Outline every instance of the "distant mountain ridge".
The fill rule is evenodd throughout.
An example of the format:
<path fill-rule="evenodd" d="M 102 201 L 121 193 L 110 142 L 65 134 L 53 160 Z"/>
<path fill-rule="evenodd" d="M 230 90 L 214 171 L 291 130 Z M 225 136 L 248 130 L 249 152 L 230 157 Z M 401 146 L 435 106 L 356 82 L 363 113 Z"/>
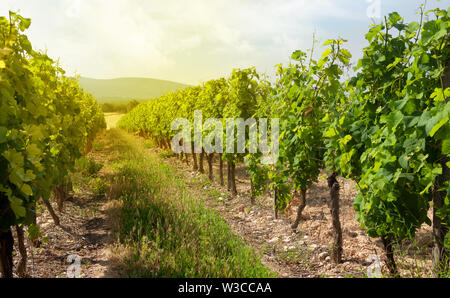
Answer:
<path fill-rule="evenodd" d="M 170 81 L 146 78 L 128 78 L 106 79 L 95 79 L 83 77 L 78 79 L 82 88 L 93 95 L 99 103 L 110 102 L 110 103 L 125 102 L 135 99 L 141 101 L 159 97 L 168 93 L 189 87 L 189 85 L 179 83 Z"/>

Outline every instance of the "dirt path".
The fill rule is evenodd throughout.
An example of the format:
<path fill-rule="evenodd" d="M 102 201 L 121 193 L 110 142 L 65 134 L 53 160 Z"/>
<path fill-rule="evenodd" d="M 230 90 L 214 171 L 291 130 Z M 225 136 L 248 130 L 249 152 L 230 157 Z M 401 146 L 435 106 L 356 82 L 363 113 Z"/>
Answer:
<path fill-rule="evenodd" d="M 106 124 L 107 128 L 106 129 L 116 128 L 116 124 L 117 124 L 124 114 L 112 113 L 105 113 Z"/>
<path fill-rule="evenodd" d="M 62 225 L 56 226 L 46 207 L 40 202 L 37 212 L 37 222 L 40 227 L 41 241 L 40 247 L 34 248 L 29 240 L 25 241 L 28 255 L 27 266 L 29 277 L 38 278 L 63 278 L 67 277 L 69 266 L 74 265 L 74 261 L 68 261 L 69 255 L 78 256 L 80 263 L 80 277 L 87 278 L 121 277 L 110 261 L 112 244 L 114 243 L 111 220 L 109 203 L 104 195 L 96 196 L 91 192 L 88 185 L 84 184 L 95 179 L 104 179 L 111 174 L 111 169 L 103 167 L 95 176 L 74 185 L 76 190 L 72 197 L 65 202 L 65 207 L 62 213 L 58 212 L 56 204 L 52 203 L 54 209 L 58 216 Z M 110 153 L 103 150 L 95 150 L 88 155 L 89 159 L 94 160 L 103 165 L 107 163 L 107 159 L 111 158 Z M 17 243 L 15 245 L 14 265 L 18 266 L 19 258 Z M 78 172 L 76 177 L 82 177 L 87 175 Z M 76 180 L 80 178 L 71 178 Z"/>
<path fill-rule="evenodd" d="M 116 125 L 118 121 L 122 118 L 124 114 L 114 113 L 105 113 L 105 117 L 107 125 L 107 129 L 110 130 L 108 129 L 116 128 Z"/>
<path fill-rule="evenodd" d="M 61 226 L 56 226 L 48 211 L 42 208 L 38 215 L 38 223 L 40 226 L 40 230 L 43 235 L 43 240 L 40 247 L 31 249 L 31 245 L 30 241 L 26 241 L 28 256 L 28 273 L 30 277 L 37 278 L 62 278 L 67 277 L 67 270 L 74 262 L 68 262 L 68 257 L 71 255 L 79 256 L 81 265 L 80 270 L 80 277 L 85 278 L 114 277 L 118 277 L 118 275 L 109 264 L 110 250 L 109 246 L 112 242 L 110 226 L 108 222 L 108 218 L 105 209 L 105 200 L 86 197 L 75 196 L 67 201 L 64 212 L 59 214 Z M 17 264 L 19 258 L 16 253 L 13 263 Z"/>

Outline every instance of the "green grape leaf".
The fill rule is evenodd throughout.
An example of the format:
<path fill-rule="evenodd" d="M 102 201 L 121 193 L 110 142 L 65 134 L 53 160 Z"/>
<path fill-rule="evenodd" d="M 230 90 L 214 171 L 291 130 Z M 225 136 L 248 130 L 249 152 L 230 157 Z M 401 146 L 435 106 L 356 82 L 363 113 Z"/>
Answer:
<path fill-rule="evenodd" d="M 405 154 L 403 155 L 398 159 L 399 163 L 403 169 L 407 169 L 408 168 L 409 160 L 410 158 L 406 155 Z"/>
<path fill-rule="evenodd" d="M 23 201 L 16 197 L 13 197 L 10 201 L 10 206 L 16 216 L 16 218 L 20 218 L 25 217 L 26 213 L 26 209 L 23 207 L 22 202 Z"/>
<path fill-rule="evenodd" d="M 449 119 L 448 116 L 440 121 L 436 125 L 432 126 L 432 128 L 428 133 L 430 126 L 427 125 L 427 134 L 431 137 L 433 137 L 439 129 L 447 123 Z M 433 123 L 436 121 L 433 119 L 432 120 L 434 121 L 429 123 Z"/>
<path fill-rule="evenodd" d="M 402 17 L 396 12 L 394 12 L 389 14 L 389 20 L 394 24 L 396 24 L 402 20 Z"/>
<path fill-rule="evenodd" d="M 417 22 L 412 22 L 408 24 L 407 28 L 407 32 L 409 33 L 413 33 L 417 32 L 418 28 L 419 30 L 420 24 Z"/>
<path fill-rule="evenodd" d="M 332 52 L 332 50 L 330 49 L 326 49 L 324 53 L 323 53 L 321 57 L 323 58 L 321 59 L 328 57 Z"/>
<path fill-rule="evenodd" d="M 302 58 L 306 56 L 306 54 L 304 52 L 300 51 L 296 51 L 293 53 L 291 58 L 296 61 L 300 61 L 301 59 Z"/>
<path fill-rule="evenodd" d="M 32 196 L 33 194 L 32 188 L 27 184 L 23 184 L 20 190 L 21 190 L 21 192 L 27 196 Z"/>
<path fill-rule="evenodd" d="M 29 239 L 35 239 L 39 237 L 40 235 L 40 226 L 38 225 L 32 224 L 28 227 L 27 231 Z"/>
<path fill-rule="evenodd" d="M 24 164 L 24 158 L 22 154 L 23 153 L 18 152 L 13 149 L 10 149 L 8 150 L 2 154 L 10 163 L 12 168 L 18 167 L 22 167 Z"/>
<path fill-rule="evenodd" d="M 442 146 L 442 154 L 446 155 L 450 155 L 450 139 L 445 139 L 444 141 L 443 139 Z"/>

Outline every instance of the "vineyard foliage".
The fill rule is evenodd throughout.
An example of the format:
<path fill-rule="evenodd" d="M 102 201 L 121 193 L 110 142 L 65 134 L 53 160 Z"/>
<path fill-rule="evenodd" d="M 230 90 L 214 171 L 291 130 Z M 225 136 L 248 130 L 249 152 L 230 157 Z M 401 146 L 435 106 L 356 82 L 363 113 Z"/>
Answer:
<path fill-rule="evenodd" d="M 57 63 L 48 57 L 45 53 L 34 51 L 30 42 L 24 32 L 31 25 L 31 20 L 11 12 L 8 18 L 0 16 L 0 186 L 0 230 L 6 232 L 15 224 L 31 225 L 34 217 L 36 201 L 41 198 L 48 200 L 53 187 L 60 185 L 73 169 L 75 161 L 84 154 L 86 145 L 98 132 L 106 127 L 104 116 L 99 106 L 91 95 L 86 93 L 80 88 L 76 79 L 67 77 Z"/>
<path fill-rule="evenodd" d="M 443 219 L 448 214 L 450 190 L 447 179 L 446 185 L 437 185 L 436 180 L 446 165 L 441 163 L 450 153 L 450 128 L 449 124 L 450 102 L 444 99 L 450 97 L 450 89 L 444 90 L 442 79 L 450 58 L 448 10 L 436 10 L 428 13 L 432 20 L 425 22 L 413 22 L 408 24 L 396 13 L 390 14 L 385 23 L 372 27 L 366 36 L 369 46 L 364 49 L 364 57 L 359 61 L 356 75 L 346 84 L 350 100 L 336 110 L 337 114 L 329 118 L 334 118 L 325 133 L 328 150 L 326 156 L 327 165 L 342 175 L 357 181 L 360 192 L 354 203 L 359 220 L 370 236 L 395 239 L 414 236 L 415 231 L 424 223 L 432 224 L 427 214 L 432 198 L 432 187 L 448 189 L 445 207 L 441 210 Z"/>
<path fill-rule="evenodd" d="M 434 10 L 422 15 L 420 22 L 405 23 L 399 14 L 391 13 L 382 24 L 372 26 L 366 36 L 368 43 L 352 77 L 348 81 L 343 80 L 343 74 L 350 65 L 351 53 L 344 48 L 345 41 L 341 39 L 328 41 L 323 45 L 327 48 L 318 61 L 313 60 L 313 49 L 310 54 L 300 51 L 293 52 L 291 63 L 286 67 L 278 65 L 278 80 L 272 85 L 260 77 L 254 69 L 234 70 L 230 77 L 169 94 L 138 106 L 120 121 L 119 126 L 130 131 L 153 137 L 161 144 L 168 144 L 176 132 L 171 130 L 171 122 L 178 117 L 193 121 L 194 110 L 202 110 L 204 118 L 272 118 L 280 118 L 280 157 L 278 163 L 269 166 L 259 163 L 262 153 L 246 155 L 247 168 L 251 178 L 254 196 L 261 195 L 269 180 L 278 194 L 276 205 L 281 210 L 289 204 L 291 190 L 306 190 L 317 180 L 322 169 L 356 181 L 360 192 L 354 202 L 358 220 L 370 236 L 393 239 L 410 238 L 423 223 L 432 224 L 427 216 L 433 192 L 446 189 L 445 205 L 439 212 L 439 216 L 448 219 L 450 186 L 447 179 L 442 183 L 438 182 L 448 164 L 450 149 L 449 104 L 450 89 L 445 89 L 442 80 L 449 63 L 449 10 Z M 222 157 L 231 162 L 241 162 L 244 155 L 226 154 Z"/>
<path fill-rule="evenodd" d="M 291 184 L 295 191 L 306 191 L 313 183 L 317 182 L 320 172 L 323 167 L 323 157 L 325 150 L 323 131 L 327 124 L 324 120 L 326 113 L 333 110 L 337 100 L 346 100 L 340 79 L 343 73 L 343 68 L 349 63 L 351 56 L 348 50 L 343 48 L 344 40 L 329 40 L 324 44 L 327 48 L 318 61 L 313 60 L 313 50 L 309 57 L 302 51 L 293 52 L 292 58 L 293 62 L 288 67 L 278 66 L 278 79 L 273 89 L 273 99 L 270 105 L 270 110 L 261 105 L 257 117 L 279 118 L 281 134 L 280 139 L 280 148 L 278 164 L 271 168 L 267 168 L 272 184 L 278 190 L 277 207 L 282 210 L 286 207 L 290 200 Z M 265 184 L 260 182 L 254 184 L 257 190 Z M 256 174 L 262 169 L 258 168 Z"/>
<path fill-rule="evenodd" d="M 172 130 L 172 121 L 179 118 L 187 119 L 191 124 L 192 145 L 194 141 L 194 111 L 201 111 L 203 120 L 210 119 L 220 119 L 226 135 L 226 118 L 236 119 L 240 118 L 245 119 L 252 117 L 256 110 L 258 100 L 265 98 L 265 81 L 260 80 L 254 68 L 241 70 L 234 70 L 232 75 L 228 80 L 223 78 L 209 81 L 200 86 L 192 87 L 165 95 L 159 98 L 151 100 L 138 106 L 119 121 L 118 126 L 134 132 L 154 138 L 158 144 L 167 145 L 177 132 Z M 229 154 L 225 156 L 229 161 L 243 159 L 242 154 Z M 215 129 L 213 125 L 208 129 L 203 129 L 203 136 L 209 135 L 209 130 Z M 226 143 L 222 147 L 226 152 Z"/>

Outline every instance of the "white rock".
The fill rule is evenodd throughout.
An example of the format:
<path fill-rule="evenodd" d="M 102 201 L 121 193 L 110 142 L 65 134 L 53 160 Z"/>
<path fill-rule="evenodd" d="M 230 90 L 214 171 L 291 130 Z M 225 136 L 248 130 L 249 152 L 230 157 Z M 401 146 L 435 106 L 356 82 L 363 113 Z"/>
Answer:
<path fill-rule="evenodd" d="M 278 237 L 275 237 L 273 238 L 267 242 L 272 243 L 273 243 L 278 241 Z"/>
<path fill-rule="evenodd" d="M 328 256 L 328 253 L 327 252 L 323 252 L 319 254 L 319 258 L 322 260 L 327 258 L 326 257 Z"/>
<path fill-rule="evenodd" d="M 39 227 L 44 228 L 48 228 L 46 227 L 50 226 L 51 223 L 50 222 L 46 222 L 39 225 L 41 226 Z"/>
<path fill-rule="evenodd" d="M 318 248 L 318 245 L 314 244 L 312 244 L 309 248 L 314 251 Z"/>

